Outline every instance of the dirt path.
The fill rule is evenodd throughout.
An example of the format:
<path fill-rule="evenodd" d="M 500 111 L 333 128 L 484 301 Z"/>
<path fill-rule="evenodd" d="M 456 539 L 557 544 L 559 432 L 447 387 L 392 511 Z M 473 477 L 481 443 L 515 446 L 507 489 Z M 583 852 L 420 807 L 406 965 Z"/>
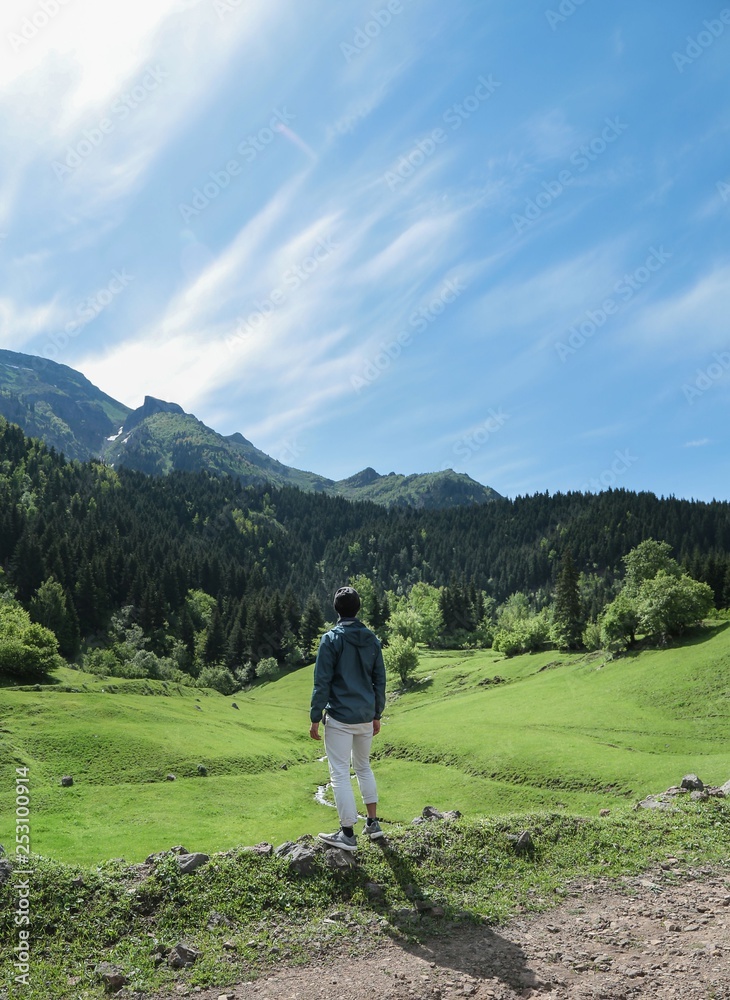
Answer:
<path fill-rule="evenodd" d="M 453 1000 L 460 997 L 508 999 L 547 996 L 559 1000 L 617 1000 L 638 998 L 696 1000 L 730 1000 L 730 874 L 702 868 L 688 873 L 664 869 L 644 877 L 591 883 L 572 887 L 566 900 L 548 913 L 517 918 L 501 928 L 466 927 L 422 945 L 404 946 L 379 937 L 376 950 L 356 958 L 332 956 L 311 967 L 281 970 L 253 982 L 230 988 L 199 992 L 183 988 L 165 1000 L 187 995 L 209 1000 L 335 1000 L 369 998 L 376 1000 Z"/>

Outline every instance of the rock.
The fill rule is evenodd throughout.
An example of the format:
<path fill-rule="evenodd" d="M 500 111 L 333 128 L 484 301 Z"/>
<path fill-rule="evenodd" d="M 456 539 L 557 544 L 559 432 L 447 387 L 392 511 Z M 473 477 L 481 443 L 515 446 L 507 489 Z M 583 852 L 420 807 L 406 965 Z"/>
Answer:
<path fill-rule="evenodd" d="M 145 865 L 152 865 L 164 858 L 173 855 L 189 855 L 191 852 L 181 845 L 178 845 L 166 851 L 153 853 L 148 856 L 145 861 Z"/>
<path fill-rule="evenodd" d="M 288 770 L 288 766 L 286 763 L 282 763 L 284 764 L 280 765 L 280 769 L 285 771 Z"/>
<path fill-rule="evenodd" d="M 196 704 L 195 707 L 196 710 L 201 711 L 203 711 L 202 710 L 201 706 Z"/>
<path fill-rule="evenodd" d="M 289 852 L 283 856 L 287 857 L 290 871 L 298 875 L 306 875 L 311 874 L 315 867 L 316 853 L 313 848 L 303 845 L 295 844 Z"/>
<path fill-rule="evenodd" d="M 103 962 L 96 966 L 94 971 L 101 979 L 107 991 L 115 993 L 124 987 L 129 981 L 121 968 L 108 962 Z"/>
<path fill-rule="evenodd" d="M 200 763 L 197 767 L 197 774 L 203 777 L 207 776 L 208 772 L 206 767 Z"/>
<path fill-rule="evenodd" d="M 365 885 L 365 890 L 367 895 L 370 899 L 377 900 L 384 898 L 384 889 L 380 884 L 373 882 L 367 882 Z"/>
<path fill-rule="evenodd" d="M 683 777 L 680 787 L 685 789 L 702 791 L 704 788 L 704 784 L 696 774 L 688 774 Z"/>
<path fill-rule="evenodd" d="M 238 710 L 239 710 L 239 706 L 234 702 L 232 702 L 232 708 Z"/>
<path fill-rule="evenodd" d="M 677 811 L 676 807 L 670 804 L 663 795 L 650 795 L 635 805 L 635 810 L 642 809 L 653 809 L 669 811 Z"/>
<path fill-rule="evenodd" d="M 507 834 L 506 838 L 513 843 L 517 851 L 525 851 L 530 849 L 534 846 L 531 834 L 529 830 L 525 830 L 518 834 Z"/>
<path fill-rule="evenodd" d="M 66 775 L 68 776 L 64 776 L 60 779 L 60 783 L 62 787 L 70 787 L 74 785 L 74 780 L 72 776 Z"/>
<path fill-rule="evenodd" d="M 212 930 L 221 925 L 228 927 L 233 927 L 233 921 L 228 917 L 216 911 L 212 911 L 209 917 L 206 925 L 208 930 Z"/>
<path fill-rule="evenodd" d="M 270 856 L 274 850 L 273 845 L 267 842 L 262 842 L 252 846 L 247 846 L 243 848 L 243 852 L 252 853 L 263 856 Z"/>
<path fill-rule="evenodd" d="M 169 953 L 167 957 L 168 965 L 173 968 L 185 968 L 193 965 L 200 955 L 200 952 L 183 942 L 179 942 Z"/>
<path fill-rule="evenodd" d="M 357 862 L 354 856 L 350 853 L 337 848 L 328 848 L 324 853 L 324 864 L 331 869 L 340 871 L 347 870 L 357 866 Z"/>
<path fill-rule="evenodd" d="M 423 818 L 429 820 L 439 819 L 443 819 L 443 814 L 433 806 L 427 806 L 423 808 L 422 814 Z"/>
<path fill-rule="evenodd" d="M 706 786 L 705 790 L 710 797 L 726 798 L 726 793 L 722 787 L 710 786 Z"/>
<path fill-rule="evenodd" d="M 604 808 L 599 811 L 599 816 L 602 817 L 607 817 L 611 814 L 611 810 L 607 808 Z"/>
<path fill-rule="evenodd" d="M 726 781 L 720 788 L 720 789 L 726 796 L 730 797 L 730 780 Z"/>
<path fill-rule="evenodd" d="M 172 773 L 168 773 L 166 776 L 166 781 L 170 781 L 171 782 L 176 780 L 176 776 Z"/>
<path fill-rule="evenodd" d="M 79 875 L 73 879 L 71 884 L 75 888 L 80 888 L 85 884 L 83 875 Z"/>
<path fill-rule="evenodd" d="M 4 883 L 10 879 L 13 871 L 11 862 L 5 858 L 0 861 L 0 886 L 4 885 Z"/>
<path fill-rule="evenodd" d="M 450 821 L 456 820 L 460 818 L 462 814 L 457 810 L 450 810 L 443 813 L 443 819 Z"/>
<path fill-rule="evenodd" d="M 295 846 L 296 846 L 294 842 L 290 841 L 287 841 L 277 847 L 274 852 L 276 856 L 284 857 L 291 853 Z"/>
<path fill-rule="evenodd" d="M 695 790 L 691 792 L 690 796 L 691 800 L 696 801 L 705 801 L 709 799 L 709 795 L 707 791 L 703 789 L 704 790 Z"/>
<path fill-rule="evenodd" d="M 422 816 L 418 816 L 413 819 L 412 822 L 413 825 L 420 825 L 424 823 L 425 821 L 423 817 Z"/>
<path fill-rule="evenodd" d="M 182 854 L 178 856 L 178 864 L 182 874 L 186 874 L 191 873 L 206 863 L 210 860 L 207 854 L 197 852 L 189 854 Z"/>

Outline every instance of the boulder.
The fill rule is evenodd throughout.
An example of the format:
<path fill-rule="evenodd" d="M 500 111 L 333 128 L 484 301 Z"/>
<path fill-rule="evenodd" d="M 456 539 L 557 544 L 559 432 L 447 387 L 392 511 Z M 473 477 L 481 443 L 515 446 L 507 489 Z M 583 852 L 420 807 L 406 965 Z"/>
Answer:
<path fill-rule="evenodd" d="M 692 791 L 696 790 L 701 791 L 704 789 L 704 784 L 700 778 L 695 774 L 687 774 L 682 779 L 680 787 Z"/>
<path fill-rule="evenodd" d="M 670 800 L 666 798 L 664 793 L 657 795 L 650 795 L 636 804 L 634 810 L 643 809 L 650 809 L 668 811 L 678 811 L 676 806 L 672 805 Z"/>
<path fill-rule="evenodd" d="M 167 957 L 168 965 L 173 968 L 185 968 L 193 965 L 200 955 L 199 951 L 183 942 L 179 942 L 169 953 Z"/>
<path fill-rule="evenodd" d="M 726 783 L 721 786 L 720 785 L 720 789 L 726 796 L 730 797 L 730 779 Z"/>
<path fill-rule="evenodd" d="M 709 799 L 709 795 L 707 791 L 703 789 L 704 790 L 695 790 L 691 792 L 690 796 L 691 800 L 698 801 L 705 801 Z"/>
<path fill-rule="evenodd" d="M 243 852 L 252 853 L 262 856 L 270 856 L 274 850 L 273 845 L 267 842 L 262 842 L 252 846 L 247 846 L 243 848 Z"/>
<path fill-rule="evenodd" d="M 526 851 L 532 849 L 534 845 L 531 834 L 529 830 L 525 830 L 518 834 L 506 834 L 506 839 L 513 843 L 516 851 Z"/>
<path fill-rule="evenodd" d="M 200 764 L 197 767 L 197 774 L 200 776 L 204 777 L 208 775 L 207 769 L 204 765 Z"/>
<path fill-rule="evenodd" d="M 101 979 L 107 991 L 116 993 L 129 982 L 127 977 L 121 968 L 108 962 L 103 962 L 96 966 L 94 971 Z"/>
<path fill-rule="evenodd" d="M 70 787 L 74 785 L 74 780 L 72 776 L 68 775 L 61 778 L 60 783 L 62 787 Z"/>
<path fill-rule="evenodd" d="M 461 813 L 457 810 L 450 810 L 443 813 L 443 819 L 451 821 L 461 818 Z"/>
<path fill-rule="evenodd" d="M 433 806 L 425 806 L 422 812 L 422 817 L 427 820 L 442 819 L 444 818 L 442 813 Z"/>
<path fill-rule="evenodd" d="M 182 874 L 186 874 L 191 873 L 206 863 L 210 860 L 208 855 L 203 853 L 196 852 L 189 854 L 182 854 L 178 856 L 178 864 Z"/>
<path fill-rule="evenodd" d="M 607 808 L 602 808 L 604 809 L 600 809 L 599 814 L 600 817 L 607 817 L 611 814 L 611 810 Z"/>
<path fill-rule="evenodd" d="M 329 868 L 338 871 L 346 871 L 357 866 L 357 862 L 354 856 L 350 853 L 337 848 L 328 848 L 324 853 L 324 863 Z"/>
<path fill-rule="evenodd" d="M 312 847 L 296 844 L 286 856 L 288 861 L 289 869 L 295 874 L 303 876 L 311 874 L 315 868 L 316 856 L 316 852 Z"/>
<path fill-rule="evenodd" d="M 384 888 L 378 883 L 369 881 L 365 885 L 365 891 L 368 897 L 373 900 L 381 900 L 384 896 Z"/>
<path fill-rule="evenodd" d="M 239 706 L 234 702 L 232 702 L 232 708 L 238 710 L 239 710 Z"/>

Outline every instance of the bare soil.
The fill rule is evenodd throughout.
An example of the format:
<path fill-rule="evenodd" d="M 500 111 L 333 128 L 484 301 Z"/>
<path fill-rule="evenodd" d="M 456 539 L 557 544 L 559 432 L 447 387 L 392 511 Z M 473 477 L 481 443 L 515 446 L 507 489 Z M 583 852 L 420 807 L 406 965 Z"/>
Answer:
<path fill-rule="evenodd" d="M 633 1000 L 637 998 L 696 1000 L 730 1000 L 730 876 L 727 871 L 705 868 L 682 872 L 670 863 L 646 876 L 571 885 L 564 901 L 546 913 L 521 915 L 502 927 L 463 925 L 420 944 L 402 944 L 379 934 L 367 953 L 352 956 L 340 953 L 321 956 L 315 965 L 279 969 L 253 982 L 204 991 L 180 985 L 176 993 L 156 1000 L 177 1000 L 182 994 L 208 1000 L 368 1000 L 453 1000 L 460 997 L 509 999 L 548 996 L 557 1000 Z"/>

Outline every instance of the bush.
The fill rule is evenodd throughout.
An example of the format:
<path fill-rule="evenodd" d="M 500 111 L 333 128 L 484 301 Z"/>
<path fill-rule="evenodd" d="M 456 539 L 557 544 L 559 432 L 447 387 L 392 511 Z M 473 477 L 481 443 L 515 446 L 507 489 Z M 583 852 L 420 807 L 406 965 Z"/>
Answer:
<path fill-rule="evenodd" d="M 546 610 L 526 618 L 514 619 L 508 628 L 503 627 L 498 629 L 494 637 L 492 648 L 498 652 L 503 652 L 507 657 L 519 654 L 537 651 L 545 646 L 550 637 L 550 627 Z"/>
<path fill-rule="evenodd" d="M 196 681 L 196 686 L 202 688 L 211 688 L 224 695 L 228 695 L 232 694 L 239 689 L 239 685 L 236 679 L 228 669 L 221 665 L 212 665 L 203 668 Z"/>
<path fill-rule="evenodd" d="M 406 686 L 418 667 L 419 659 L 417 647 L 412 639 L 395 634 L 391 636 L 388 647 L 384 649 L 384 659 L 386 670 L 400 678 L 402 685 Z"/>
<path fill-rule="evenodd" d="M 279 675 L 279 665 L 274 657 L 268 657 L 260 660 L 256 667 L 256 678 L 264 680 L 275 680 Z"/>
<path fill-rule="evenodd" d="M 601 629 L 598 622 L 589 622 L 586 626 L 583 633 L 582 640 L 584 646 L 587 651 L 596 651 L 602 648 L 601 639 Z"/>
<path fill-rule="evenodd" d="M 21 682 L 35 682 L 47 680 L 50 671 L 64 664 L 58 652 L 58 642 L 56 636 L 48 629 L 36 623 L 32 623 L 29 614 L 13 599 L 5 599 L 0 604 L 0 675 Z"/>

